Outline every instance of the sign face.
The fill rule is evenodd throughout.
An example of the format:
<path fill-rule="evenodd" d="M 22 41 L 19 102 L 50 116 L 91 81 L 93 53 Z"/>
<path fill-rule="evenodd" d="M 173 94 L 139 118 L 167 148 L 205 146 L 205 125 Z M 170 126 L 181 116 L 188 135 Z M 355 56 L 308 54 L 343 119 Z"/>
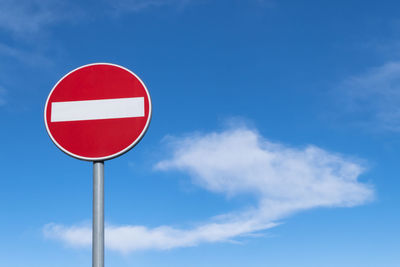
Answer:
<path fill-rule="evenodd" d="M 52 140 L 62 151 L 75 158 L 91 161 L 102 161 L 116 157 L 128 151 L 138 143 L 146 132 L 150 122 L 152 109 L 150 96 L 144 83 L 131 71 L 121 66 L 105 63 L 98 63 L 83 66 L 72 71 L 63 77 L 53 88 L 49 95 L 45 105 L 44 118 L 47 131 Z"/>

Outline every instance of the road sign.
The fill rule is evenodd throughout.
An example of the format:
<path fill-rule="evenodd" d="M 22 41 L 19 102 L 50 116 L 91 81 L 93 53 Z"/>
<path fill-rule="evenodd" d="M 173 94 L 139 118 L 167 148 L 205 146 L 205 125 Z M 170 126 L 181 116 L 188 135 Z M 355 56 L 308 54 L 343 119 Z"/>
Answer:
<path fill-rule="evenodd" d="M 146 132 L 150 121 L 152 108 L 150 96 L 146 87 L 139 77 L 129 70 L 117 65 L 106 63 L 97 63 L 83 66 L 72 71 L 66 75 L 54 86 L 47 99 L 44 114 L 44 118 L 47 131 L 52 140 L 62 151 L 75 158 L 91 161 L 104 161 L 118 156 L 126 152 L 137 144 Z"/>

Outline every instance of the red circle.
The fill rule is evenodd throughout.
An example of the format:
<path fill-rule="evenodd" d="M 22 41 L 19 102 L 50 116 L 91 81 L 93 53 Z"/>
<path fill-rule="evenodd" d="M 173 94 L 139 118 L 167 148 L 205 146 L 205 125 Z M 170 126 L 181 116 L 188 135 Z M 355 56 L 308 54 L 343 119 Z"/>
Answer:
<path fill-rule="evenodd" d="M 49 134 L 54 143 L 63 151 L 69 155 L 82 160 L 99 161 L 110 159 L 118 156 L 126 152 L 138 143 L 146 131 L 151 118 L 151 100 L 147 89 L 143 82 L 132 72 L 127 69 L 117 65 L 106 63 L 97 63 L 83 66 L 72 71 L 63 77 L 54 87 L 50 93 L 47 100 L 44 113 L 46 127 Z M 144 104 L 144 116 L 136 117 L 87 119 L 68 121 L 52 121 L 52 104 L 62 102 L 95 100 L 122 99 L 127 98 L 143 98 Z"/>

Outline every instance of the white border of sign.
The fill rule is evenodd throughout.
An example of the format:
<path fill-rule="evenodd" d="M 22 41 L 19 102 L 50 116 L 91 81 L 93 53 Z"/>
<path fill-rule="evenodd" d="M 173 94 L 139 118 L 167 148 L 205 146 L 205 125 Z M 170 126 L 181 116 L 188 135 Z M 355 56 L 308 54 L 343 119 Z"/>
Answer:
<path fill-rule="evenodd" d="M 62 77 L 54 86 L 49 94 L 45 104 L 44 115 L 44 119 L 47 132 L 54 144 L 61 150 L 65 153 L 70 156 L 81 160 L 90 161 L 103 161 L 112 159 L 117 157 L 127 152 L 135 146 L 142 139 L 148 128 L 151 120 L 152 114 L 152 104 L 150 95 L 147 88 L 141 79 L 134 73 L 128 69 L 119 65 L 110 63 L 92 63 L 77 68 L 71 71 Z M 127 147 L 119 152 L 105 157 L 93 158 L 83 157 L 70 152 L 63 148 L 53 137 L 49 129 L 47 122 L 46 113 L 48 104 L 50 97 L 55 89 L 59 83 L 72 73 L 78 70 L 90 66 L 94 65 L 106 65 L 118 67 L 127 71 L 137 78 L 138 80 L 143 86 L 146 92 L 149 102 L 149 115 L 146 124 L 144 128 L 137 139 L 131 144 Z"/>

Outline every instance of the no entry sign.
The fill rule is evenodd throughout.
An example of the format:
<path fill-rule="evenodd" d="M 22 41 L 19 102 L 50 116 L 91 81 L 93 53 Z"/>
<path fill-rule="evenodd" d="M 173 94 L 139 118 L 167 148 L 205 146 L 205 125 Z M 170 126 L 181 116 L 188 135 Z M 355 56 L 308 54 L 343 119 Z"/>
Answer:
<path fill-rule="evenodd" d="M 143 82 L 131 71 L 121 66 L 105 63 L 98 63 L 83 66 L 72 71 L 66 75 L 54 86 L 47 99 L 44 114 L 46 129 L 53 142 L 63 151 L 73 157 L 84 160 L 93 161 L 102 161 L 116 157 L 126 152 L 137 144 L 146 132 L 151 118 L 151 100 L 147 89 Z"/>

